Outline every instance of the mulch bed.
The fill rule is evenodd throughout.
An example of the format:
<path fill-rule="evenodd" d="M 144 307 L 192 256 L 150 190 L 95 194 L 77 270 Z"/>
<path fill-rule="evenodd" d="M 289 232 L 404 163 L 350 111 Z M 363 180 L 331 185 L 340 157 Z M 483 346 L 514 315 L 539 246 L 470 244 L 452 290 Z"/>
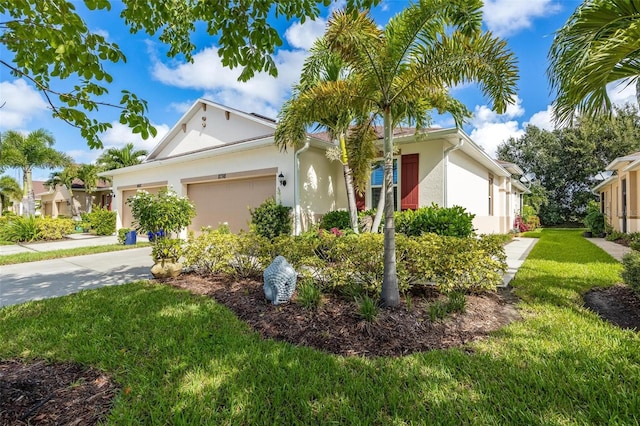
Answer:
<path fill-rule="evenodd" d="M 231 281 L 221 276 L 202 277 L 185 274 L 177 278 L 164 281 L 172 286 L 212 297 L 229 308 L 264 337 L 289 342 L 293 344 L 313 347 L 326 352 L 348 356 L 400 356 L 416 352 L 455 347 L 483 338 L 489 333 L 519 318 L 510 289 L 504 289 L 497 293 L 467 296 L 466 313 L 450 315 L 446 320 L 433 322 L 429 318 L 428 307 L 441 297 L 433 289 L 425 288 L 411 297 L 410 310 L 404 302 L 397 309 L 381 309 L 375 323 L 367 322 L 359 316 L 356 302 L 332 295 L 325 295 L 322 306 L 316 310 L 305 309 L 293 299 L 292 303 L 275 306 L 265 299 L 261 282 L 251 280 Z"/>
<path fill-rule="evenodd" d="M 94 425 L 105 419 L 110 409 L 118 388 L 104 373 L 72 363 L 59 363 L 51 364 L 41 361 L 27 364 L 17 360 L 0 361 L 0 425 Z"/>
<path fill-rule="evenodd" d="M 625 285 L 617 285 L 606 288 L 596 288 L 591 290 L 584 295 L 584 300 L 585 306 L 597 313 L 604 319 L 622 328 L 640 331 L 640 296 L 629 287 Z"/>

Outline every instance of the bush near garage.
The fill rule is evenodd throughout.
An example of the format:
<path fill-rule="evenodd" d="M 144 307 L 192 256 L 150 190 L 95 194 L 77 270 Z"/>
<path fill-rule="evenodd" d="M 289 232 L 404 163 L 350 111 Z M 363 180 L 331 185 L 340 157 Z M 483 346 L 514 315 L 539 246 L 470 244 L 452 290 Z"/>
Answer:
<path fill-rule="evenodd" d="M 103 208 L 96 207 L 89 213 L 83 215 L 89 223 L 92 230 L 98 235 L 111 235 L 115 233 L 116 229 L 116 212 Z"/>
<path fill-rule="evenodd" d="M 621 274 L 623 281 L 636 292 L 640 294 L 640 252 L 634 250 L 624 255 L 622 259 L 623 266 L 623 270 Z"/>
<path fill-rule="evenodd" d="M 280 235 L 286 235 L 291 234 L 292 230 L 291 208 L 278 203 L 273 198 L 269 198 L 256 208 L 250 210 L 251 218 L 251 228 L 253 232 L 271 241 Z"/>
<path fill-rule="evenodd" d="M 69 218 L 57 218 L 43 217 L 35 219 L 39 232 L 39 240 L 57 240 L 62 239 L 67 235 L 73 233 L 75 229 L 75 225 L 73 220 Z"/>

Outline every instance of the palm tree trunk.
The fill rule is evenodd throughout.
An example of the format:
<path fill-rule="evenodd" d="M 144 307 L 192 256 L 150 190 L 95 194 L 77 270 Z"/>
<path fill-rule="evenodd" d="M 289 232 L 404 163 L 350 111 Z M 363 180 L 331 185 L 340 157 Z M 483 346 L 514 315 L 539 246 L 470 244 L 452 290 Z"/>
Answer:
<path fill-rule="evenodd" d="M 33 191 L 32 178 L 32 168 L 23 168 L 23 215 L 29 216 L 33 216 L 35 213 L 35 196 Z"/>
<path fill-rule="evenodd" d="M 395 238 L 394 210 L 393 181 L 393 148 L 392 129 L 391 112 L 389 107 L 384 108 L 384 177 L 386 197 L 385 204 L 384 251 L 384 273 L 382 286 L 381 301 L 384 307 L 395 307 L 400 303 L 396 266 Z"/>
<path fill-rule="evenodd" d="M 379 200 L 376 209 L 376 213 L 373 222 L 371 230 L 372 233 L 379 233 L 380 226 L 384 211 L 385 205 L 386 195 L 386 191 L 384 181 L 381 190 Z"/>
<path fill-rule="evenodd" d="M 353 179 L 350 167 L 348 163 L 348 158 L 346 148 L 345 136 L 342 132 L 339 137 L 339 140 L 341 152 L 341 161 L 343 165 L 343 169 L 348 205 L 351 227 L 354 233 L 358 234 L 359 232 L 357 208 L 353 183 Z"/>

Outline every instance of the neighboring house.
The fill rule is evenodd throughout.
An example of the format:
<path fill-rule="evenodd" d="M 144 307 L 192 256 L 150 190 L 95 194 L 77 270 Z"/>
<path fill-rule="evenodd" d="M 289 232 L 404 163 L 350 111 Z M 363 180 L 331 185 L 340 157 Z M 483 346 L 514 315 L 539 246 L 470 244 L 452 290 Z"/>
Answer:
<path fill-rule="evenodd" d="M 47 191 L 44 181 L 32 180 L 32 186 L 34 194 L 35 203 L 36 211 L 36 215 L 40 211 L 41 201 L 41 194 Z M 13 200 L 14 202 L 10 210 L 15 214 L 21 216 L 23 211 L 24 207 L 21 200 Z"/>
<path fill-rule="evenodd" d="M 640 231 L 640 200 L 638 196 L 640 185 L 640 151 L 626 156 L 616 158 L 604 169 L 614 173 L 592 189 L 593 192 L 599 195 L 600 199 L 601 212 L 605 214 L 607 221 L 616 231 L 628 233 Z"/>
<path fill-rule="evenodd" d="M 71 205 L 71 194 L 65 185 L 56 185 L 55 188 L 50 188 L 45 192 L 37 194 L 36 198 L 40 197 L 41 202 L 40 211 L 42 216 L 58 217 L 59 216 L 73 216 L 73 211 Z M 100 180 L 95 191 L 91 194 L 91 205 L 111 210 L 112 196 L 111 184 L 105 181 Z M 78 212 L 83 213 L 88 211 L 89 198 L 85 191 L 84 184 L 80 179 L 74 179 L 72 184 L 73 200 Z"/>
<path fill-rule="evenodd" d="M 201 99 L 194 104 L 151 152 L 142 164 L 100 173 L 111 178 L 114 195 L 113 210 L 118 211 L 118 227 L 131 227 L 133 219 L 126 199 L 142 189 L 154 193 L 169 186 L 180 195 L 189 197 L 196 206 L 196 216 L 189 229 L 197 231 L 204 226 L 216 227 L 226 222 L 233 232 L 248 228 L 250 217 L 249 209 L 257 207 L 270 196 L 294 210 L 294 232 L 298 233 L 306 229 L 328 211 L 346 208 L 347 203 L 341 164 L 326 158 L 326 150 L 332 147 L 324 134 L 309 134 L 306 145 L 298 150 L 280 151 L 274 144 L 275 121 L 259 115 L 247 113 Z M 415 208 L 436 203 L 442 206 L 462 205 L 477 216 L 473 222 L 479 232 L 506 232 L 512 228 L 514 219 L 520 208 L 521 196 L 527 189 L 510 177 L 520 171 L 504 166 L 493 160 L 462 132 L 455 129 L 433 130 L 424 135 L 414 136 L 412 131 L 398 128 L 395 140 L 399 149 L 396 171 L 397 208 Z M 359 206 L 369 208 L 374 207 L 379 193 L 379 171 L 373 171 L 370 185 Z"/>

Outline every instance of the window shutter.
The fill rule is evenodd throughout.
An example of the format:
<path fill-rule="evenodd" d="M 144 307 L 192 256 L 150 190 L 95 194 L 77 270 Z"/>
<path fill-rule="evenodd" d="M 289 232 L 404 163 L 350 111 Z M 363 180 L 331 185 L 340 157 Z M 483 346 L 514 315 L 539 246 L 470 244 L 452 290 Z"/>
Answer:
<path fill-rule="evenodd" d="M 364 194 L 361 194 L 357 191 L 355 191 L 356 207 L 358 211 L 364 211 L 366 208 L 365 198 Z"/>
<path fill-rule="evenodd" d="M 401 188 L 401 210 L 412 209 L 417 209 L 419 206 L 418 194 L 419 194 L 418 182 L 419 178 L 419 154 L 402 155 L 401 160 L 401 180 L 400 184 Z"/>

